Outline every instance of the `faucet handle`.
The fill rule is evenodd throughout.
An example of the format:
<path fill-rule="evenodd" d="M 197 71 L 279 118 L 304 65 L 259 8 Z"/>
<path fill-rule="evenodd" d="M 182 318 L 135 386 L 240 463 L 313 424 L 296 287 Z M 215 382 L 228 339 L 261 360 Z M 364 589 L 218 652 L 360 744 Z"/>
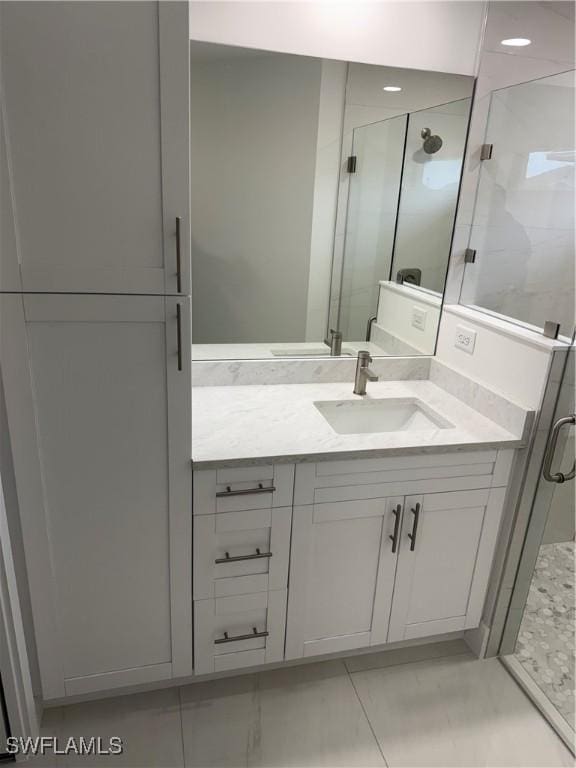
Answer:
<path fill-rule="evenodd" d="M 373 362 L 373 358 L 371 356 L 369 351 L 367 350 L 361 350 L 359 351 L 358 352 L 358 360 L 365 364 L 365 365 L 369 364 Z"/>

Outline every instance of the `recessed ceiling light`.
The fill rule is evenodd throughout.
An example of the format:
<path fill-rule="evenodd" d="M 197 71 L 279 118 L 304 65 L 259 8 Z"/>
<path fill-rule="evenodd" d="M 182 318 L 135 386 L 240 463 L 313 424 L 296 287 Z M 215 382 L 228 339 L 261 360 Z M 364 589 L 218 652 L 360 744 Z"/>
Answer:
<path fill-rule="evenodd" d="M 501 41 L 502 45 L 514 47 L 523 47 L 531 44 L 532 40 L 525 38 L 511 38 L 509 39 L 505 39 Z"/>
<path fill-rule="evenodd" d="M 387 92 L 397 92 L 402 91 L 402 88 L 398 86 L 388 85 L 383 87 L 383 90 Z"/>

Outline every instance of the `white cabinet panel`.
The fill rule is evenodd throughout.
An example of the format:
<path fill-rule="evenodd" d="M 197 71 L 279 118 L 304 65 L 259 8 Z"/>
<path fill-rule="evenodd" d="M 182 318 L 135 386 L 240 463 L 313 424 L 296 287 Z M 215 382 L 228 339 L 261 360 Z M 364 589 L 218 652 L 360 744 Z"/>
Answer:
<path fill-rule="evenodd" d="M 194 471 L 193 486 L 193 515 L 204 515 L 235 511 L 291 506 L 293 499 L 294 475 L 294 464 L 276 464 L 242 468 L 230 468 L 199 470 Z"/>
<path fill-rule="evenodd" d="M 216 672 L 280 661 L 284 658 L 284 641 L 286 614 L 286 589 L 247 595 L 242 595 L 195 601 L 195 629 L 194 636 L 195 658 L 194 667 L 196 675 Z"/>
<path fill-rule="evenodd" d="M 10 179 L 4 181 L 13 198 L 18 240 L 18 258 L 14 248 L 4 258 L 18 259 L 21 286 L 0 282 L 0 290 L 124 293 L 190 293 L 189 241 L 188 138 L 189 67 L 188 4 L 183 2 L 31 2 L 2 4 L 0 9 L 1 61 Z M 180 287 L 177 277 L 176 219 L 180 216 Z M 13 276 L 13 264 L 0 271 Z"/>
<path fill-rule="evenodd" d="M 507 475 L 507 462 L 498 460 L 502 452 L 491 450 L 408 455 L 374 459 L 359 459 L 332 461 L 297 465 L 294 499 L 296 505 L 399 496 L 491 487 L 495 480 L 498 484 L 505 484 Z M 493 473 L 498 470 L 498 479 Z"/>
<path fill-rule="evenodd" d="M 287 584 L 292 508 L 288 507 L 233 512 L 214 515 L 199 515 L 194 517 L 194 600 L 221 596 L 271 590 L 285 589 Z"/>
<path fill-rule="evenodd" d="M 294 507 L 286 649 L 286 658 L 296 658 L 385 642 L 396 566 L 396 554 L 392 553 L 395 515 L 401 516 L 402 498 L 390 498 L 365 501 Z"/>
<path fill-rule="evenodd" d="M 485 587 L 493 552 L 494 536 L 499 523 L 503 498 L 501 490 L 487 490 L 430 494 L 406 497 L 398 565 L 388 640 L 395 641 L 464 629 L 478 624 Z"/>
<path fill-rule="evenodd" d="M 79 692 L 85 688 L 82 678 L 92 676 L 90 688 L 107 687 L 106 677 L 122 670 L 134 670 L 126 679 L 139 682 L 147 667 L 184 675 L 192 671 L 190 436 L 185 427 L 190 417 L 189 341 L 189 300 L 153 297 L 25 295 L 24 306 L 29 361 L 44 497 L 45 521 L 37 509 L 34 525 L 46 527 L 50 553 L 49 567 L 38 568 L 34 537 L 27 537 L 30 521 L 23 515 L 24 536 L 35 614 L 52 610 L 44 597 L 49 589 L 54 596 L 53 636 L 38 638 L 40 666 L 58 670 L 54 677 L 61 682 L 44 691 L 46 698 L 62 695 L 61 683 Z M 176 304 L 181 308 L 182 370 L 178 370 Z M 40 625 L 49 625 L 40 615 Z"/>

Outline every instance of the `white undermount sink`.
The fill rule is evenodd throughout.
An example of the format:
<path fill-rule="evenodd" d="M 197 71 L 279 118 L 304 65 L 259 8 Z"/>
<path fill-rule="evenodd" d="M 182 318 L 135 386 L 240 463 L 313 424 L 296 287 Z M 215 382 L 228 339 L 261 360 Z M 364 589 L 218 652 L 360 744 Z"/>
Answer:
<path fill-rule="evenodd" d="M 322 401 L 314 402 L 315 406 L 336 433 L 342 434 L 375 433 L 399 431 L 428 431 L 453 427 L 454 425 L 416 398 L 384 398 L 378 399 L 332 401 Z"/>

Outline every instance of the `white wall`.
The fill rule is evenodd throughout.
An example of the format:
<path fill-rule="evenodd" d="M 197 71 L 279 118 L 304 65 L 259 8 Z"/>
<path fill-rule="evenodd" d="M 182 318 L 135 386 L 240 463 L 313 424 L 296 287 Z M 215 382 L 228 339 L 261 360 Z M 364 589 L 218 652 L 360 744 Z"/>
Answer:
<path fill-rule="evenodd" d="M 406 344 L 418 353 L 428 355 L 434 353 L 442 300 L 440 295 L 434 295 L 406 285 L 399 285 L 393 282 L 383 281 L 380 284 L 380 294 L 378 306 L 377 325 L 391 336 Z M 425 312 L 424 328 L 418 328 L 413 323 L 414 312 Z M 378 344 L 376 336 L 372 339 Z"/>
<path fill-rule="evenodd" d="M 198 343 L 289 341 L 303 340 L 305 335 L 321 68 L 320 59 L 224 49 L 219 55 L 212 45 L 205 50 L 191 45 L 191 195 L 193 340 Z"/>
<path fill-rule="evenodd" d="M 384 65 L 474 75 L 476 68 L 476 58 L 483 21 L 485 3 L 472 0 L 434 0 L 427 2 L 403 2 L 396 0 L 384 2 L 356 2 L 352 0 L 336 2 L 199 2 L 193 0 L 190 4 L 190 35 L 192 39 L 314 56 Z"/>
<path fill-rule="evenodd" d="M 442 315 L 436 355 L 440 361 L 456 369 L 470 378 L 495 390 L 522 406 L 532 409 L 539 408 L 547 378 L 553 349 L 557 345 L 550 340 L 480 312 L 457 305 L 445 305 Z M 456 328 L 460 325 L 477 333 L 474 351 L 470 354 L 455 346 Z"/>

